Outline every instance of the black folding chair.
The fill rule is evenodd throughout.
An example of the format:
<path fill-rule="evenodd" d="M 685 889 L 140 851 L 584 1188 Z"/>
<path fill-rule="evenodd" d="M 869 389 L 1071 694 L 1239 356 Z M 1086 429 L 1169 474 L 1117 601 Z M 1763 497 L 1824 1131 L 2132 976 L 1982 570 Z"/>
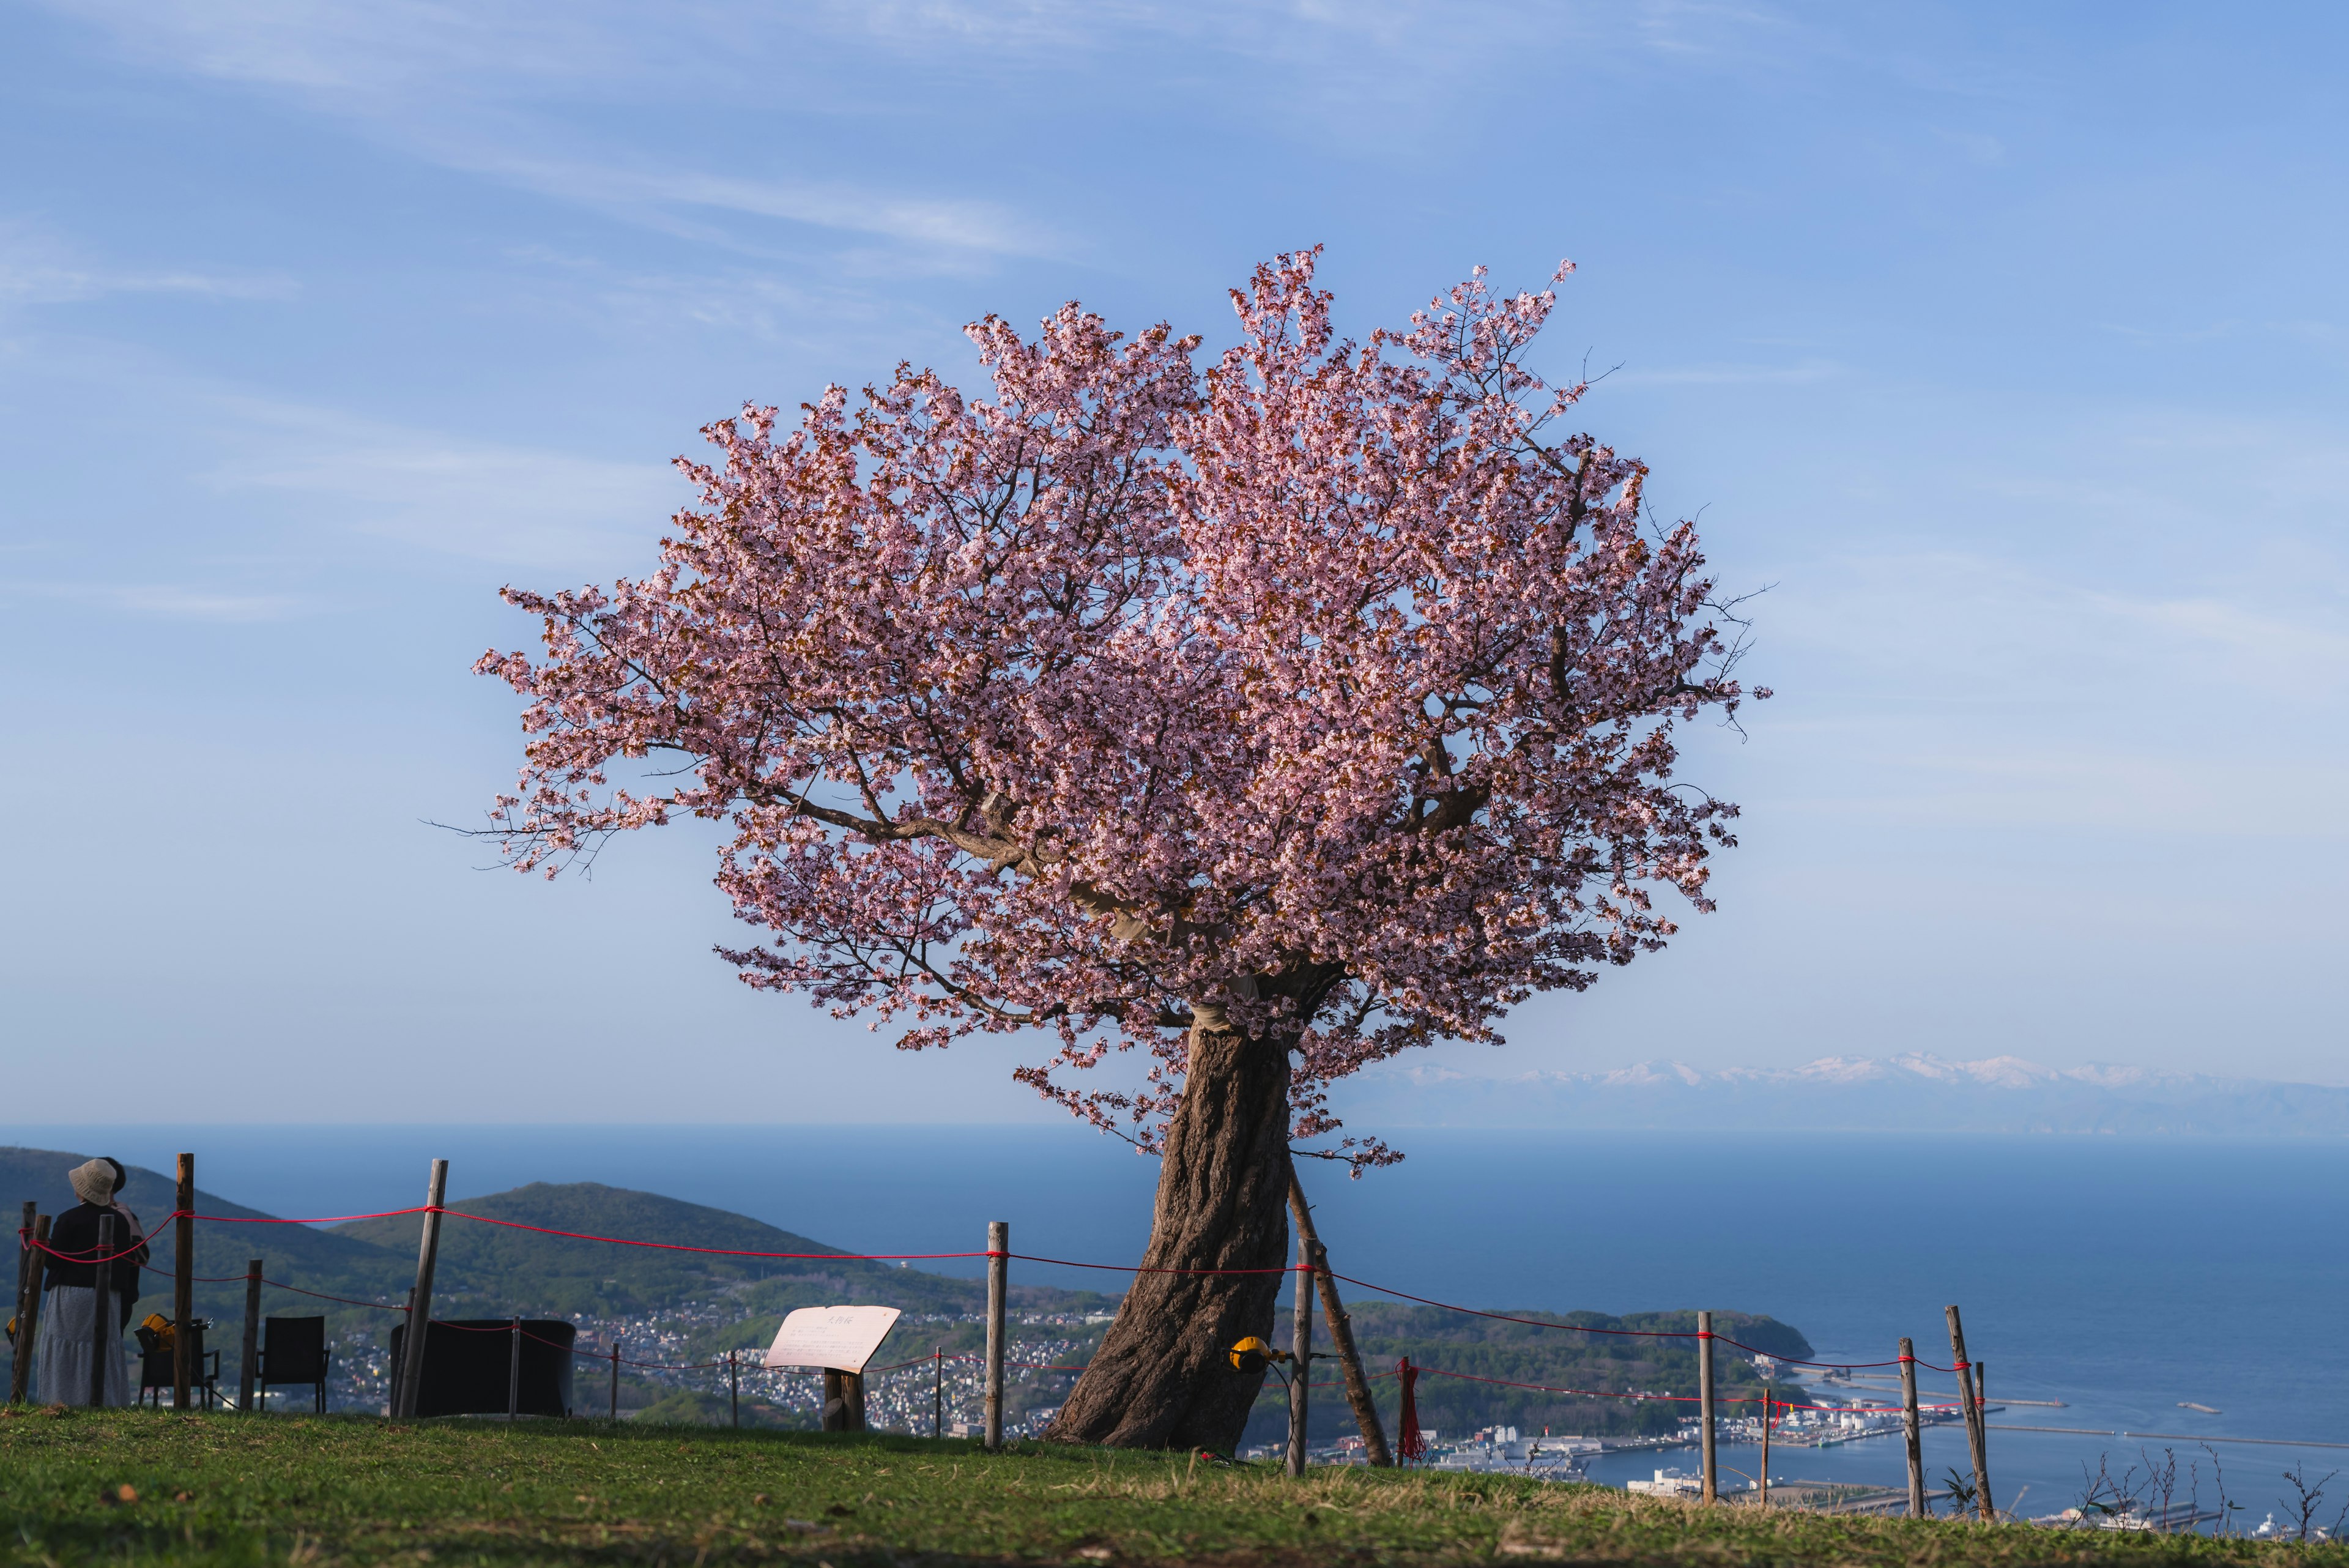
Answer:
<path fill-rule="evenodd" d="M 313 1385 L 316 1392 L 315 1410 L 324 1414 L 331 1355 L 326 1338 L 326 1319 L 322 1316 L 265 1318 L 259 1353 L 259 1407 L 264 1408 L 271 1384 Z"/>
<path fill-rule="evenodd" d="M 142 1326 L 135 1332 L 141 1347 L 139 1402 L 144 1404 L 151 1391 L 154 1404 L 160 1408 L 163 1392 L 176 1387 L 176 1350 L 151 1329 Z M 191 1390 L 191 1397 L 201 1394 L 203 1408 L 212 1409 L 215 1400 L 220 1374 L 220 1352 L 205 1350 L 204 1333 L 211 1321 L 198 1318 L 191 1325 L 193 1346 L 193 1375 Z"/>

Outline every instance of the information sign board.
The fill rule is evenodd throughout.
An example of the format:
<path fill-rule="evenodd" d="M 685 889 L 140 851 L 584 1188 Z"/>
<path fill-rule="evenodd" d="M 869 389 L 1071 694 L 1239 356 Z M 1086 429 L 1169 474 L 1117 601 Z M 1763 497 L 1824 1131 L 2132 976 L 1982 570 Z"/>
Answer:
<path fill-rule="evenodd" d="M 860 1373 L 887 1335 L 900 1314 L 899 1309 L 883 1306 L 844 1304 L 796 1309 L 787 1316 L 763 1360 L 766 1367 L 828 1367 Z"/>

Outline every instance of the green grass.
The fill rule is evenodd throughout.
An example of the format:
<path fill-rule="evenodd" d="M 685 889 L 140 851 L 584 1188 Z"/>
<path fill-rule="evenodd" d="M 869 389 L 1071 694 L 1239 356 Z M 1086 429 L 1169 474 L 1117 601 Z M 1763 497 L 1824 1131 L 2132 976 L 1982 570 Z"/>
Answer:
<path fill-rule="evenodd" d="M 2349 1550 L 2103 1535 L 1713 1509 L 1503 1477 L 1326 1470 L 1292 1482 L 1270 1466 L 1224 1467 L 1180 1456 L 1032 1447 L 988 1456 L 965 1442 L 597 1424 L 391 1423 L 376 1418 L 15 1411 L 0 1421 L 0 1563 L 71 1565 L 604 1563 L 682 1568 L 776 1560 L 834 1568 L 962 1562 L 1278 1565 L 1578 1561 L 1899 1565 L 2284 1562 L 2349 1568 Z"/>

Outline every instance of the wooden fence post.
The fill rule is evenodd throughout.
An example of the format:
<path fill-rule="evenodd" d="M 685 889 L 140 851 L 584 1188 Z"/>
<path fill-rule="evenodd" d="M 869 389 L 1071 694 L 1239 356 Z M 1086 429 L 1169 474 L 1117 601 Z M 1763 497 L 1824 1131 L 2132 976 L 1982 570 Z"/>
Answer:
<path fill-rule="evenodd" d="M 934 1348 L 934 1440 L 943 1437 L 943 1385 L 942 1378 L 943 1358 L 943 1345 Z"/>
<path fill-rule="evenodd" d="M 41 1254 L 33 1243 L 37 1217 L 37 1201 L 26 1201 L 23 1205 L 18 1278 L 13 1315 L 17 1337 L 13 1348 L 9 1403 L 23 1403 L 35 1345 L 28 1329 L 31 1320 L 30 1303 L 43 1272 Z"/>
<path fill-rule="evenodd" d="M 507 1414 L 510 1425 L 518 1417 L 522 1347 L 521 1318 L 515 1316 L 511 1319 L 509 1377 L 509 1403 Z"/>
<path fill-rule="evenodd" d="M 983 1437 L 983 1445 L 991 1451 L 1002 1445 L 1004 1387 L 1004 1366 L 1008 1281 L 1009 1225 L 1007 1221 L 989 1222 L 988 1240 L 988 1261 Z"/>
<path fill-rule="evenodd" d="M 49 1240 L 52 1216 L 36 1214 L 32 1228 L 36 1255 L 26 1308 L 19 1315 L 19 1348 L 12 1376 L 12 1389 L 29 1391 L 32 1349 L 37 1343 L 37 1331 L 44 1301 L 43 1280 L 46 1270 L 45 1254 L 39 1248 Z"/>
<path fill-rule="evenodd" d="M 106 1400 L 107 1378 L 107 1356 L 110 1338 L 116 1358 L 119 1358 L 120 1328 L 111 1323 L 114 1314 L 111 1284 L 113 1265 L 109 1256 L 115 1250 L 116 1232 L 115 1213 L 110 1208 L 100 1215 L 93 1271 L 93 1312 L 89 1407 L 103 1407 Z"/>
<path fill-rule="evenodd" d="M 619 1389 L 620 1336 L 616 1334 L 613 1340 L 611 1351 L 609 1419 L 616 1425 L 617 1420 L 617 1403 Z"/>
<path fill-rule="evenodd" d="M 1348 1399 L 1365 1445 L 1366 1459 L 1372 1468 L 1390 1468 L 1394 1462 L 1383 1434 L 1358 1346 L 1351 1333 L 1350 1317 L 1343 1308 L 1323 1244 L 1319 1238 L 1292 1159 L 1289 1174 L 1289 1199 L 1292 1216 L 1301 1236 L 1305 1239 L 1320 1293 L 1325 1323 L 1344 1378 Z"/>
<path fill-rule="evenodd" d="M 736 1428 L 740 1428 L 739 1369 L 736 1351 L 730 1350 L 728 1354 L 728 1367 L 730 1388 L 730 1407 L 731 1426 Z"/>
<path fill-rule="evenodd" d="M 173 1319 L 175 1324 L 173 1360 L 173 1408 L 184 1411 L 189 1406 L 194 1370 L 193 1306 L 192 1298 L 195 1189 L 193 1152 L 181 1152 L 176 1158 L 176 1201 Z"/>
<path fill-rule="evenodd" d="M 410 1295 L 409 1319 L 392 1415 L 412 1418 L 419 1406 L 423 1366 L 429 1338 L 432 1286 L 449 1162 L 445 1159 L 433 1159 L 430 1166 L 416 1282 Z"/>
<path fill-rule="evenodd" d="M 1298 1237 L 1297 1251 L 1299 1267 L 1295 1276 L 1289 1411 L 1289 1435 L 1287 1469 L 1291 1478 L 1302 1478 L 1306 1469 L 1309 1404 L 1313 1293 L 1314 1289 L 1309 1245 L 1301 1231 Z"/>
<path fill-rule="evenodd" d="M 1697 1314 L 1702 1438 L 1702 1501 L 1709 1504 L 1718 1501 L 1716 1458 L 1714 1362 L 1711 1312 L 1700 1311 Z"/>
<path fill-rule="evenodd" d="M 1912 1340 L 1905 1337 L 1899 1340 L 1899 1355 L 1902 1386 L 1903 1424 L 1907 1460 L 1909 1518 L 1924 1518 L 1927 1513 L 1921 1449 L 1921 1426 Z"/>
<path fill-rule="evenodd" d="M 1764 1387 L 1758 1488 L 1758 1505 L 1764 1511 L 1769 1508 L 1770 1457 L 1772 1417 L 1772 1398 L 1765 1380 Z"/>
<path fill-rule="evenodd" d="M 1982 1413 L 1966 1353 L 1959 1307 L 1953 1303 L 1945 1308 L 1961 1407 L 1965 1413 L 1970 1448 L 1975 1480 L 1977 1513 L 1983 1522 L 1992 1522 L 1995 1516 L 1987 1472 L 1986 1443 Z"/>
<path fill-rule="evenodd" d="M 249 1260 L 246 1279 L 246 1293 L 243 1331 L 238 1409 L 242 1414 L 253 1409 L 259 1344 L 263 1259 Z"/>

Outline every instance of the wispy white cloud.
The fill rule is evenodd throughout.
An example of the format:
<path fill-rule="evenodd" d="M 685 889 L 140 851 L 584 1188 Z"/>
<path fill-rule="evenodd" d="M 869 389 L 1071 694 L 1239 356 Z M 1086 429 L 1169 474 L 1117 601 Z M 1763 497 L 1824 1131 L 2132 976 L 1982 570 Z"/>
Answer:
<path fill-rule="evenodd" d="M 885 238 L 906 245 L 1026 255 L 1063 254 L 1075 242 L 1051 226 L 1001 202 L 947 191 L 792 171 L 787 148 L 729 148 L 722 170 L 616 149 L 573 113 L 583 103 L 635 105 L 678 94 L 776 92 L 776 81 L 750 68 L 750 58 L 788 54 L 788 26 L 757 26 L 682 7 L 655 19 L 591 5 L 564 8 L 488 3 L 469 7 L 409 0 L 357 7 L 309 0 L 167 0 L 134 6 L 99 1 L 72 13 L 106 29 L 119 47 L 158 68 L 195 73 L 292 96 L 308 109 L 435 163 L 677 233 L 685 213 L 715 213 Z"/>
<path fill-rule="evenodd" d="M 215 491 L 271 493 L 293 498 L 316 524 L 386 537 L 449 555 L 574 575 L 652 564 L 651 544 L 675 509 L 691 497 L 685 482 L 667 464 L 586 457 L 553 449 L 484 441 L 355 417 L 338 410 L 229 395 L 217 403 L 218 414 L 243 430 L 240 450 L 200 476 Z"/>
<path fill-rule="evenodd" d="M 316 601 L 293 594 L 239 591 L 202 583 L 10 581 L 4 586 L 11 592 L 90 605 L 117 613 L 144 618 L 222 623 L 274 622 L 316 612 L 325 607 Z"/>
<path fill-rule="evenodd" d="M 1611 381 L 1630 386 L 1718 385 L 1813 385 L 1848 374 L 1847 368 L 1830 360 L 1812 358 L 1787 365 L 1753 365 L 1723 364 L 1652 369 L 1628 369 L 1614 372 L 1608 379 Z"/>
<path fill-rule="evenodd" d="M 53 234 L 20 220 L 0 220 L 0 307 L 73 303 L 125 294 L 160 294 L 235 300 L 278 299 L 297 292 L 294 279 L 281 273 L 217 272 L 191 268 L 120 266 L 95 261 Z"/>

